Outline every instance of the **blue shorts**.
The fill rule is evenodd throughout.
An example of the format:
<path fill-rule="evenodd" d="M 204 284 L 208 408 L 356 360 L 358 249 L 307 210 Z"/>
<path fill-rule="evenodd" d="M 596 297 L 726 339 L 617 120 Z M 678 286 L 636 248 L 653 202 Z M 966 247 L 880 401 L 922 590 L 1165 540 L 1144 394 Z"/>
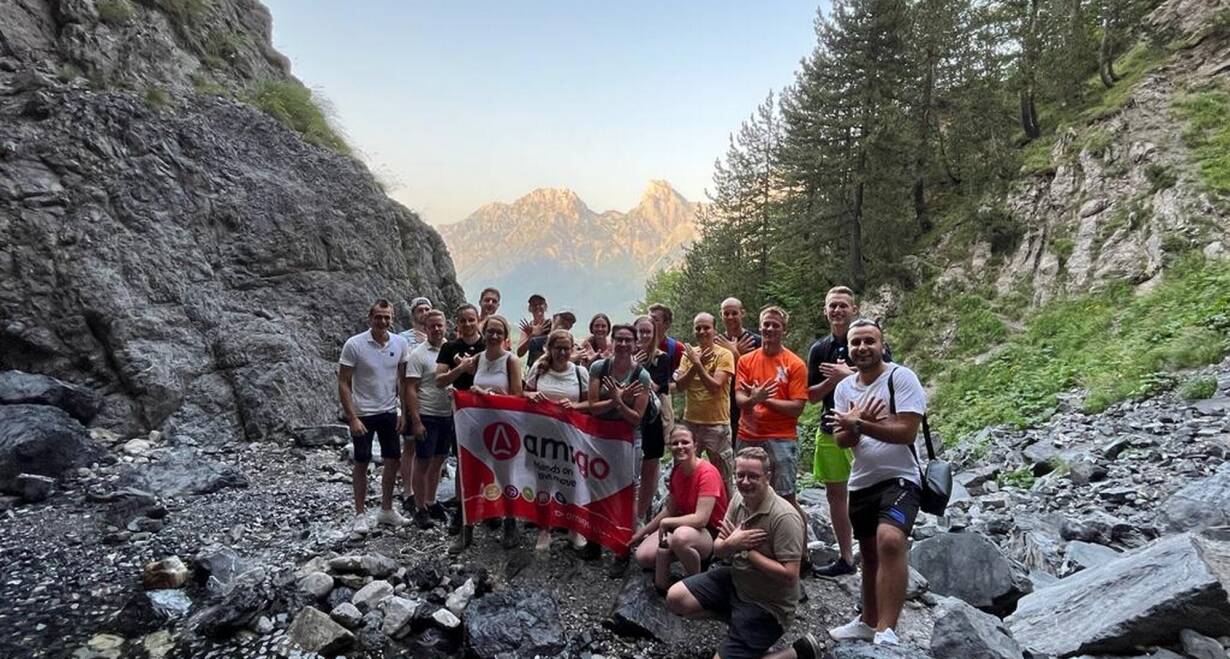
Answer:
<path fill-rule="evenodd" d="M 447 456 L 451 447 L 455 442 L 455 430 L 453 418 L 449 416 L 442 416 L 420 415 L 420 419 L 424 427 L 424 434 L 415 442 L 415 454 L 418 459 L 427 459 Z"/>
<path fill-rule="evenodd" d="M 372 456 L 372 444 L 373 436 L 378 437 L 381 449 L 381 455 L 383 459 L 398 460 L 401 455 L 401 450 L 397 432 L 397 412 L 392 412 L 358 417 L 367 429 L 367 433 L 363 435 L 352 435 L 352 440 L 354 444 L 354 462 L 362 464 L 370 463 Z"/>

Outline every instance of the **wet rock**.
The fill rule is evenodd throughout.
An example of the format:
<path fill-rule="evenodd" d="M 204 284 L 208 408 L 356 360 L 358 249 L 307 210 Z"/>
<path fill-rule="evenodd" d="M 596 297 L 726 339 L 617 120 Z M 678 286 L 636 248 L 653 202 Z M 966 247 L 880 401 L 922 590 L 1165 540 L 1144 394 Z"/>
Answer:
<path fill-rule="evenodd" d="M 344 650 L 354 643 L 355 637 L 351 632 L 334 621 L 326 614 L 312 607 L 304 607 L 296 616 L 287 631 L 287 637 L 292 644 L 300 649 L 325 655 L 332 655 Z"/>
<path fill-rule="evenodd" d="M 192 449 L 177 449 L 161 460 L 138 466 L 127 465 L 120 479 L 126 484 L 156 493 L 165 497 L 212 493 L 225 488 L 246 488 L 249 484 L 248 478 L 236 467 L 207 459 Z"/>
<path fill-rule="evenodd" d="M 21 495 L 17 482 L 18 475 L 29 474 L 58 478 L 65 471 L 88 465 L 100 459 L 103 453 L 80 423 L 59 408 L 41 405 L 16 404 L 12 405 L 0 405 L 0 491 Z"/>
<path fill-rule="evenodd" d="M 341 446 L 346 444 L 351 440 L 348 426 L 340 424 L 325 424 L 327 425 L 306 426 L 293 429 L 291 433 L 296 445 L 305 448 L 316 448 L 330 446 Z"/>
<path fill-rule="evenodd" d="M 315 600 L 319 600 L 323 599 L 332 591 L 334 583 L 333 577 L 323 572 L 316 572 L 307 575 L 298 581 L 298 586 L 300 591 Z"/>
<path fill-rule="evenodd" d="M 1023 651 L 999 618 L 978 610 L 956 598 L 947 597 L 942 599 L 937 610 L 931 641 L 931 652 L 937 657 L 959 657 L 965 659 L 1022 659 Z"/>
<path fill-rule="evenodd" d="M 362 611 L 366 611 L 374 608 L 387 599 L 393 596 L 394 592 L 394 588 L 389 582 L 382 580 L 376 580 L 364 586 L 356 592 L 352 598 L 352 603 Z"/>
<path fill-rule="evenodd" d="M 1213 475 L 1191 483 L 1181 488 L 1168 498 L 1161 508 L 1158 518 L 1159 524 L 1168 530 L 1175 532 L 1193 530 L 1204 527 L 1230 525 L 1230 507 L 1226 506 L 1230 498 L 1230 464 L 1222 464 Z"/>
<path fill-rule="evenodd" d="M 102 397 L 87 388 L 66 383 L 48 376 L 13 370 L 0 372 L 0 405 L 27 404 L 52 406 L 61 409 L 82 424 L 88 424 L 97 415 L 102 404 Z"/>
<path fill-rule="evenodd" d="M 55 484 L 55 479 L 46 476 L 22 473 L 16 477 L 16 489 L 22 500 L 28 503 L 35 503 L 43 501 L 50 497 L 54 490 Z"/>
<path fill-rule="evenodd" d="M 143 587 L 147 590 L 168 589 L 179 588 L 187 581 L 189 574 L 188 568 L 180 558 L 174 556 L 146 564 L 143 569 L 142 580 Z"/>
<path fill-rule="evenodd" d="M 343 626 L 349 629 L 353 629 L 359 626 L 362 620 L 362 614 L 354 605 L 349 602 L 344 602 L 332 608 L 330 612 L 330 617 Z"/>
<path fill-rule="evenodd" d="M 1187 533 L 1166 538 L 1097 568 L 1085 570 L 1021 599 L 1015 612 L 1005 620 L 1017 642 L 1035 654 L 1066 656 L 1083 653 L 1126 653 L 1136 647 L 1169 642 L 1186 628 L 1217 635 L 1230 627 L 1230 602 L 1227 598 L 1230 578 L 1230 540 Z"/>
<path fill-rule="evenodd" d="M 522 656 L 557 656 L 567 644 L 561 623 L 559 607 L 554 598 L 544 591 L 535 589 L 512 589 L 474 599 L 467 608 L 464 617 L 467 647 L 470 651 L 479 656 L 493 656 L 506 653 Z"/>
<path fill-rule="evenodd" d="M 211 594 L 220 595 L 227 591 L 234 578 L 250 569 L 248 562 L 242 560 L 235 551 L 222 545 L 211 545 L 197 553 L 193 559 L 193 565 L 197 582 L 203 583 Z"/>
<path fill-rule="evenodd" d="M 991 613 L 1001 614 L 1011 611 L 1020 597 L 1033 589 L 1026 572 L 1022 566 L 1011 561 L 986 537 L 976 533 L 945 533 L 915 544 L 910 551 L 909 562 L 926 578 L 932 593 L 957 597 L 978 608 Z"/>
<path fill-rule="evenodd" d="M 611 611 L 612 627 L 615 632 L 622 635 L 654 638 L 663 643 L 672 645 L 682 642 L 683 628 L 683 619 L 666 609 L 664 598 L 655 591 L 650 573 L 642 572 L 638 570 L 627 578 L 615 600 Z"/>
<path fill-rule="evenodd" d="M 876 645 L 866 641 L 847 641 L 836 643 L 824 652 L 821 659 L 930 659 L 930 655 L 918 648 L 906 645 Z"/>
<path fill-rule="evenodd" d="M 1185 654 L 1193 659 L 1227 659 L 1227 652 L 1220 642 L 1191 629 L 1185 629 L 1180 632 L 1180 640 Z"/>

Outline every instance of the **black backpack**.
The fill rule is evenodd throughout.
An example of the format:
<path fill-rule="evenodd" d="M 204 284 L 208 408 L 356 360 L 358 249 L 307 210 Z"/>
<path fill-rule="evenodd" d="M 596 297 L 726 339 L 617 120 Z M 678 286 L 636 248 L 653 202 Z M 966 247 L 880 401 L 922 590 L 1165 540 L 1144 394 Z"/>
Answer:
<path fill-rule="evenodd" d="M 916 449 L 912 441 L 909 445 L 910 450 L 919 469 L 921 480 L 920 508 L 925 512 L 938 516 L 943 515 L 949 501 L 952 490 L 952 466 L 947 462 L 936 458 L 927 416 L 922 414 L 922 429 L 929 459 L 927 466 L 923 469 Z M 889 392 L 889 413 L 896 415 L 896 410 L 893 377 L 897 369 L 895 366 L 890 373 L 887 385 Z"/>

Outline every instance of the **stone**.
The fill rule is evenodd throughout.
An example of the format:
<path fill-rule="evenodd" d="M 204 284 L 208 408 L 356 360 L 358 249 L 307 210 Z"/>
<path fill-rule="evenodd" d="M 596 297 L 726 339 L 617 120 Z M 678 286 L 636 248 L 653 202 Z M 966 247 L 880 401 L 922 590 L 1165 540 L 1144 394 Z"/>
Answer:
<path fill-rule="evenodd" d="M 45 476 L 34 474 L 23 474 L 18 475 L 16 479 L 16 488 L 23 501 L 30 503 L 35 503 L 43 501 L 50 497 L 55 487 L 55 479 Z"/>
<path fill-rule="evenodd" d="M 626 578 L 613 604 L 611 612 L 612 629 L 620 635 L 653 638 L 669 646 L 683 643 L 683 619 L 666 609 L 665 600 L 655 590 L 652 579 L 652 573 L 636 570 Z"/>
<path fill-rule="evenodd" d="M 362 555 L 343 555 L 328 560 L 327 565 L 329 570 L 333 572 L 352 573 L 361 573 L 362 567 Z"/>
<path fill-rule="evenodd" d="M 355 637 L 351 632 L 334 621 L 326 614 L 310 606 L 302 609 L 295 617 L 287 631 L 287 636 L 291 644 L 303 650 L 328 656 L 339 653 L 353 644 Z"/>
<path fill-rule="evenodd" d="M 212 638 L 226 637 L 241 629 L 249 628 L 259 617 L 267 612 L 276 597 L 275 588 L 264 568 L 256 567 L 236 576 L 227 590 L 215 604 L 193 615 L 188 625 L 202 635 Z"/>
<path fill-rule="evenodd" d="M 165 458 L 142 465 L 123 465 L 127 468 L 121 473 L 120 480 L 125 484 L 160 494 L 166 498 L 194 494 L 208 494 L 227 488 L 246 488 L 249 484 L 248 479 L 237 467 L 208 459 L 191 448 L 173 449 Z"/>
<path fill-rule="evenodd" d="M 101 459 L 104 453 L 81 424 L 60 408 L 43 405 L 14 404 L 0 406 L 0 491 L 20 495 L 17 479 L 22 473 L 57 478 L 64 472 L 86 466 Z"/>
<path fill-rule="evenodd" d="M 189 574 L 188 568 L 179 557 L 173 556 L 164 559 L 146 564 L 143 569 L 142 580 L 143 587 L 148 590 L 179 588 L 187 581 Z"/>
<path fill-rule="evenodd" d="M 258 634 L 265 635 L 272 633 L 275 628 L 275 624 L 273 620 L 265 616 L 260 616 L 257 620 L 254 629 Z"/>
<path fill-rule="evenodd" d="M 446 608 L 438 608 L 431 616 L 432 620 L 441 628 L 447 630 L 453 630 L 458 628 L 461 624 L 461 620 Z"/>
<path fill-rule="evenodd" d="M 393 596 L 394 592 L 393 586 L 389 582 L 382 580 L 376 580 L 364 586 L 356 592 L 352 598 L 352 603 L 362 611 L 366 611 L 376 607 L 385 600 Z"/>
<path fill-rule="evenodd" d="M 834 644 L 821 654 L 822 659 L 931 659 L 931 655 L 918 648 L 907 645 L 875 645 L 867 641 L 847 641 Z"/>
<path fill-rule="evenodd" d="M 1080 541 L 1070 541 L 1066 550 L 1065 564 L 1067 568 L 1067 572 L 1071 573 L 1090 568 L 1099 566 L 1112 561 L 1119 557 L 1120 553 L 1106 546 Z"/>
<path fill-rule="evenodd" d="M 1100 510 L 1095 510 L 1079 520 L 1065 519 L 1060 528 L 1061 537 L 1065 540 L 1076 540 L 1106 545 L 1127 536 L 1133 528 L 1131 524 L 1122 519 Z"/>
<path fill-rule="evenodd" d="M 1191 629 L 1183 629 L 1180 633 L 1180 640 L 1185 654 L 1193 659 L 1227 659 L 1227 652 L 1220 642 L 1216 640 Z"/>
<path fill-rule="evenodd" d="M 394 574 L 400 568 L 397 562 L 381 554 L 369 554 L 363 556 L 360 561 L 360 569 L 361 573 L 379 579 L 384 579 Z"/>
<path fill-rule="evenodd" d="M 1230 500 L 1230 463 L 1220 465 L 1214 474 L 1186 485 L 1175 492 L 1162 504 L 1157 523 L 1167 530 L 1177 532 L 1192 530 L 1204 527 L 1230 525 L 1230 506 L 1226 506 Z"/>
<path fill-rule="evenodd" d="M 89 424 L 98 413 L 102 403 L 102 397 L 85 387 L 69 384 L 49 376 L 22 372 L 17 370 L 0 372 L 0 405 L 25 404 L 44 405 L 56 407 L 64 411 L 82 424 Z"/>
<path fill-rule="evenodd" d="M 241 559 L 235 551 L 222 545 L 211 545 L 198 552 L 192 559 L 196 582 L 204 584 L 211 594 L 220 595 L 227 591 L 235 577 L 249 570 L 250 566 L 247 562 Z"/>
<path fill-rule="evenodd" d="M 320 600 L 328 596 L 334 585 L 334 578 L 328 574 L 321 572 L 316 572 L 307 575 L 300 579 L 298 583 L 299 590 L 313 599 Z"/>
<path fill-rule="evenodd" d="M 129 455 L 138 456 L 147 456 L 152 446 L 147 440 L 139 438 L 134 438 L 125 443 L 122 448 L 123 452 Z"/>
<path fill-rule="evenodd" d="M 335 585 L 334 589 L 328 594 L 325 603 L 328 608 L 333 609 L 343 603 L 350 603 L 353 596 L 356 591 L 344 585 Z"/>
<path fill-rule="evenodd" d="M 391 596 L 383 600 L 382 608 L 384 613 L 383 624 L 383 633 L 391 637 L 399 638 L 409 633 L 409 627 L 417 615 L 422 605 L 422 601 L 395 596 Z"/>
<path fill-rule="evenodd" d="M 168 620 L 173 620 L 187 616 L 191 610 L 193 603 L 191 599 L 183 589 L 175 588 L 174 589 L 150 590 L 145 592 L 156 614 Z"/>
<path fill-rule="evenodd" d="M 460 616 L 475 594 L 476 590 L 476 586 L 473 578 L 469 578 L 459 587 L 448 595 L 445 602 L 445 607 L 454 614 Z"/>
<path fill-rule="evenodd" d="M 946 597 L 941 599 L 936 611 L 934 626 L 931 639 L 931 652 L 938 657 L 959 657 L 963 659 L 1021 659 L 1024 653 L 999 618 L 983 612 L 956 598 Z"/>
<path fill-rule="evenodd" d="M 551 595 L 542 590 L 514 588 L 474 599 L 467 608 L 464 616 L 466 644 L 470 652 L 482 657 L 493 656 L 506 653 L 518 656 L 557 656 L 568 645 L 560 619 L 559 606 Z"/>
<path fill-rule="evenodd" d="M 1230 568 L 1230 540 L 1220 536 L 1187 533 L 1170 536 L 1099 567 L 1084 570 L 1021 599 L 1015 612 L 1005 620 L 1014 637 L 1024 648 L 1036 654 L 1063 656 L 1085 653 L 1128 653 L 1135 647 L 1169 643 L 1185 628 L 1216 635 L 1230 628 Z"/>
<path fill-rule="evenodd" d="M 928 581 L 930 592 L 957 597 L 978 608 L 991 613 L 1002 614 L 1011 611 L 1020 597 L 1031 591 L 1032 587 L 1024 567 L 1011 561 L 986 537 L 976 533 L 943 533 L 914 545 L 910 550 L 909 563 Z"/>
<path fill-rule="evenodd" d="M 342 424 L 324 424 L 326 425 L 305 426 L 292 429 L 291 434 L 296 446 L 307 448 L 316 448 L 330 446 L 339 446 L 344 445 L 350 441 L 349 427 Z"/>
<path fill-rule="evenodd" d="M 354 605 L 349 602 L 344 602 L 334 607 L 330 612 L 330 617 L 343 626 L 349 629 L 355 629 L 360 625 L 362 618 L 362 614 Z"/>
<path fill-rule="evenodd" d="M 929 584 L 926 578 L 913 567 L 909 565 L 908 570 L 908 579 L 906 591 L 906 595 L 907 599 L 917 599 L 927 592 Z"/>

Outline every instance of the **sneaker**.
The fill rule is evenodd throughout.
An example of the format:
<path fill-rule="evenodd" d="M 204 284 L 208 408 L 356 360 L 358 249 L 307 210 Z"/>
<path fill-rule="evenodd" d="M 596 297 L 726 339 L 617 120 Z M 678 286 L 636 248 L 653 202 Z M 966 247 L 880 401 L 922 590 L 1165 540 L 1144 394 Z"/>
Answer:
<path fill-rule="evenodd" d="M 370 531 L 370 524 L 368 519 L 366 513 L 359 513 L 354 516 L 352 524 L 352 531 L 360 535 L 367 535 Z"/>
<path fill-rule="evenodd" d="M 408 520 L 395 510 L 391 509 L 386 510 L 382 509 L 377 515 L 376 520 L 378 525 L 391 526 L 395 528 L 400 527 L 408 523 Z"/>
<path fill-rule="evenodd" d="M 432 519 L 440 521 L 446 521 L 448 516 L 443 505 L 438 502 L 433 502 L 427 506 L 427 511 Z"/>
<path fill-rule="evenodd" d="M 828 633 L 835 641 L 860 640 L 873 640 L 878 635 L 875 629 L 867 625 L 859 617 L 841 626 L 829 630 Z"/>
<path fill-rule="evenodd" d="M 465 549 L 469 547 L 472 541 L 472 535 L 473 529 L 469 525 L 459 530 L 457 537 L 448 549 L 448 554 L 454 556 L 462 553 Z"/>
<path fill-rule="evenodd" d="M 432 529 L 435 525 L 426 508 L 418 509 L 414 512 L 413 519 L 416 526 L 422 530 Z"/>
<path fill-rule="evenodd" d="M 899 645 L 899 639 L 892 628 L 888 628 L 881 631 L 877 631 L 874 635 L 873 643 L 876 645 Z"/>
<path fill-rule="evenodd" d="M 630 563 L 631 554 L 629 553 L 614 557 L 608 569 L 608 577 L 612 579 L 618 579 L 624 576 Z"/>
<path fill-rule="evenodd" d="M 856 572 L 855 566 L 839 557 L 828 564 L 814 569 L 814 574 L 823 577 L 834 577 L 852 574 Z"/>
<path fill-rule="evenodd" d="M 502 520 L 502 538 L 501 543 L 504 549 L 513 549 L 518 545 L 519 539 L 516 520 L 512 518 L 506 518 Z"/>
<path fill-rule="evenodd" d="M 792 645 L 798 659 L 819 659 L 821 656 L 822 648 L 818 640 L 813 634 L 807 633 L 795 641 Z"/>
<path fill-rule="evenodd" d="M 405 495 L 400 498 L 401 508 L 403 512 L 410 514 L 416 513 L 416 505 L 412 495 Z"/>

